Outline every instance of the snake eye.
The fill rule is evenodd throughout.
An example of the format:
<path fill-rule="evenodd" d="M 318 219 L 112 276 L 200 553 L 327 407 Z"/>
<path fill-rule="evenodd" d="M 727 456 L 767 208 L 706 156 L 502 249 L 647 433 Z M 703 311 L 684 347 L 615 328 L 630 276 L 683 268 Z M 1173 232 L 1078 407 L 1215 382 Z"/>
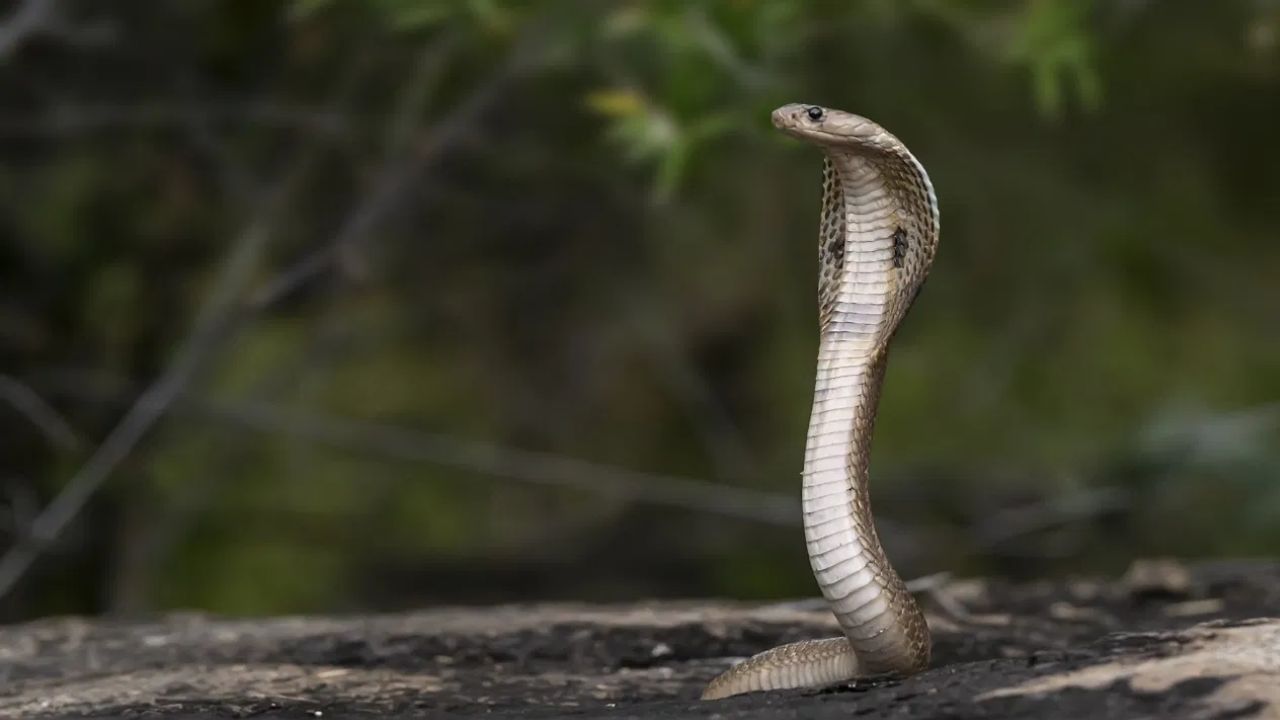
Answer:
<path fill-rule="evenodd" d="M 811 121 L 818 121 L 823 117 L 824 113 L 823 107 L 815 106 L 810 106 L 806 112 Z"/>

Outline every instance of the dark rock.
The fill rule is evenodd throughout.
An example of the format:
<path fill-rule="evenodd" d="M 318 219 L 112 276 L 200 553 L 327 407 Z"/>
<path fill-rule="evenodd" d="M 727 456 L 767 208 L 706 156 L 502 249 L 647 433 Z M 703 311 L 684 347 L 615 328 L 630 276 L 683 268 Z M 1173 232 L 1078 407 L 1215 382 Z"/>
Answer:
<path fill-rule="evenodd" d="M 811 602 L 766 605 L 711 602 L 665 602 L 617 606 L 549 605 L 437 610 L 398 615 L 236 620 L 185 614 L 150 622 L 72 619 L 47 620 L 0 629 L 0 718 L 54 716 L 315 718 L 405 716 L 428 717 L 471 716 L 613 718 L 748 717 L 773 718 L 1280 718 L 1280 563 L 1213 563 L 1186 569 L 1174 592 L 1135 592 L 1134 577 L 1119 581 L 1066 580 L 1023 585 L 971 580 L 946 583 L 925 596 L 936 641 L 933 669 L 906 680 L 878 679 L 832 689 L 749 695 L 711 703 L 696 700 L 704 684 L 733 660 L 789 640 L 834 635 L 834 621 Z"/>

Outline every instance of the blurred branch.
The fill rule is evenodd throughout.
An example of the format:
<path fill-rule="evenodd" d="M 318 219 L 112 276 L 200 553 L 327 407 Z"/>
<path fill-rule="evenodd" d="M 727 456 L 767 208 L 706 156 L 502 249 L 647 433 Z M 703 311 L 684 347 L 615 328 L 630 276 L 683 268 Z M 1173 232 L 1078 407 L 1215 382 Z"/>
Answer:
<path fill-rule="evenodd" d="M 469 130 L 480 115 L 492 105 L 515 77 L 531 70 L 531 56 L 540 43 L 540 35 L 531 32 L 511 50 L 503 64 L 442 120 L 420 133 L 405 153 L 389 153 L 378 175 L 378 180 L 360 207 L 349 218 L 334 238 L 261 286 L 253 295 L 250 305 L 256 308 L 269 306 L 288 296 L 313 278 L 325 272 L 332 266 L 352 261 L 357 246 L 369 238 L 369 233 L 392 209 L 406 190 L 445 150 L 451 147 Z M 411 81 L 406 87 L 404 98 L 397 104 L 403 109 L 414 106 L 412 102 L 420 85 Z M 418 83 L 428 82 L 435 74 L 435 70 L 425 59 L 417 72 Z"/>
<path fill-rule="evenodd" d="M 445 59 L 454 48 L 456 38 L 451 37 L 428 44 L 420 51 L 414 72 L 394 102 L 394 111 L 390 113 L 384 134 L 389 140 L 386 145 L 384 161 L 410 150 L 418 134 L 423 111 L 439 82 L 446 67 Z"/>
<path fill-rule="evenodd" d="M 25 0 L 19 4 L 0 27 L 0 60 L 7 59 L 27 39 L 45 29 L 52 18 L 54 0 Z"/>
<path fill-rule="evenodd" d="M 1142 444 L 1148 453 L 1169 454 L 1169 448 L 1177 448 L 1200 459 L 1242 454 L 1241 445 L 1272 443 L 1270 430 L 1280 426 L 1280 402 L 1267 402 L 1229 412 L 1204 412 L 1181 414 L 1171 414 L 1151 420 L 1143 433 Z"/>
<path fill-rule="evenodd" d="M 300 438 L 342 450 L 368 454 L 381 459 L 431 463 L 512 480 L 610 495 L 635 501 L 784 526 L 800 524 L 800 503 L 790 495 L 748 489 L 682 476 L 640 471 L 548 452 L 532 451 L 356 419 L 285 409 L 268 403 L 217 401 L 192 397 L 184 393 L 176 404 L 180 410 L 223 420 L 263 433 Z M 1015 539 L 1128 507 L 1133 498 L 1122 488 L 1106 486 L 1045 499 L 1020 508 L 996 513 L 963 531 L 975 541 L 974 551 L 988 550 Z M 88 378 L 82 373 L 53 373 L 39 383 L 46 391 L 98 402 L 125 402 L 133 390 L 120 382 Z M 896 521 L 878 518 L 876 524 L 884 541 L 902 551 L 914 533 Z"/>
<path fill-rule="evenodd" d="M 58 3 L 54 0 L 22 0 L 0 27 L 0 61 L 4 61 L 17 52 L 23 43 L 35 36 L 43 34 L 57 35 L 68 42 L 84 44 L 105 42 L 115 34 L 108 25 L 73 24 L 60 17 Z"/>
<path fill-rule="evenodd" d="M 139 394 L 122 418 L 81 468 L 30 524 L 27 535 L 19 539 L 0 560 L 0 598 L 9 592 L 43 550 L 58 537 L 115 470 L 186 389 L 215 353 L 243 324 L 266 307 L 244 301 L 254 270 L 265 248 L 273 225 L 291 191 L 306 174 L 315 155 L 304 148 L 278 182 L 263 190 L 266 196 L 258 212 L 234 242 L 212 290 L 201 305 L 192 328 L 180 345 L 174 359 L 156 381 Z"/>
<path fill-rule="evenodd" d="M 114 128 L 151 129 L 184 126 L 196 121 L 212 124 L 240 123 L 329 135 L 336 135 L 350 130 L 353 124 L 351 116 L 328 109 L 298 106 L 262 101 L 186 104 L 178 103 L 157 103 L 133 105 L 56 105 L 44 112 L 34 115 L 0 117 L 0 138 L 56 138 Z"/>
<path fill-rule="evenodd" d="M 75 451 L 81 448 L 82 440 L 66 418 L 26 384 L 6 374 L 0 373 L 0 398 L 11 406 L 41 432 L 51 444 L 65 450 Z"/>
<path fill-rule="evenodd" d="M 243 168 L 253 163 L 235 163 L 230 159 L 237 154 L 232 143 L 218 136 L 217 125 L 220 118 L 219 112 L 204 112 L 220 106 L 210 106 L 200 99 L 199 88 L 202 83 L 194 76 L 186 76 L 179 91 L 185 100 L 181 105 L 187 112 L 173 119 L 185 127 L 194 145 L 203 151 L 217 171 L 218 176 L 229 195 L 249 207 L 271 189 L 261 183 Z M 354 93 L 361 87 L 369 75 L 372 52 L 360 52 L 347 62 L 329 94 L 329 99 L 322 105 L 315 107 L 281 105 L 258 101 L 239 106 L 229 105 L 224 107 L 242 110 L 267 109 L 266 116 L 303 112 L 308 119 L 333 120 L 335 133 L 351 129 L 350 114 L 343 109 L 352 103 Z M 315 161 L 320 150 L 319 143 L 314 142 L 308 147 L 303 149 L 295 162 L 299 168 Z"/>
<path fill-rule="evenodd" d="M 1049 498 L 1023 507 L 988 513 L 984 520 L 976 524 L 973 533 L 980 548 L 991 549 L 1011 540 L 1045 530 L 1128 508 L 1132 501 L 1132 493 L 1123 488 L 1114 486 L 1094 487 L 1070 494 Z"/>
<path fill-rule="evenodd" d="M 215 401 L 183 397 L 178 407 L 260 432 L 302 438 L 334 448 L 374 455 L 379 458 L 444 465 L 493 476 L 550 486 L 565 487 L 640 501 L 785 526 L 795 526 L 801 521 L 798 499 L 786 495 L 734 487 L 686 477 L 633 470 L 552 453 L 525 450 L 361 420 L 282 409 L 267 403 Z M 96 382 L 61 374 L 46 384 L 55 392 L 98 401 L 124 401 L 130 390 L 118 383 Z"/>
<path fill-rule="evenodd" d="M 237 304 L 267 239 L 270 222 L 278 202 L 269 202 L 263 213 L 250 222 L 232 247 L 212 291 L 202 305 L 192 329 L 181 345 L 173 361 L 161 376 L 139 396 L 116 426 L 80 469 L 30 524 L 27 537 L 19 539 L 0 560 L 0 598 L 9 592 L 43 550 L 56 539 L 111 474 L 162 416 L 177 396 L 183 391 L 229 333 Z"/>
<path fill-rule="evenodd" d="M 243 297 L 270 235 L 271 228 L 280 213 L 291 190 L 305 174 L 312 156 L 304 151 L 266 194 L 257 213 L 232 244 L 212 288 L 200 306 L 191 329 L 180 343 L 174 358 L 158 378 L 137 396 L 118 423 L 49 504 L 32 520 L 27 530 L 0 559 L 0 598 L 8 594 L 34 561 L 65 529 L 116 469 L 163 416 L 178 397 L 212 358 L 219 346 L 225 344 L 248 316 L 243 310 Z"/>
<path fill-rule="evenodd" d="M 334 260 L 347 258 L 354 247 L 364 241 L 419 173 L 467 128 L 472 120 L 495 99 L 513 76 L 528 68 L 530 42 L 520 42 L 501 68 L 443 121 L 421 136 L 413 153 L 400 163 L 389 159 L 372 190 L 322 252 L 283 272 L 247 301 L 241 299 L 287 191 L 302 174 L 307 154 L 277 187 L 258 215 L 234 244 L 214 289 L 202 305 L 195 323 L 173 361 L 158 380 L 141 393 L 109 435 L 48 506 L 31 523 L 29 536 L 16 543 L 0 560 L 0 598 L 7 594 L 39 555 L 63 531 L 121 462 L 181 395 L 218 346 L 228 339 L 243 323 L 291 292 Z"/>
<path fill-rule="evenodd" d="M 498 477 L 607 494 L 628 499 L 786 526 L 799 524 L 799 501 L 789 496 L 741 488 L 684 477 L 627 469 L 552 453 L 525 450 L 356 420 L 282 410 L 263 405 L 210 403 L 206 410 L 211 414 L 257 430 L 305 438 L 337 448 L 372 453 L 388 458 L 446 465 Z"/>

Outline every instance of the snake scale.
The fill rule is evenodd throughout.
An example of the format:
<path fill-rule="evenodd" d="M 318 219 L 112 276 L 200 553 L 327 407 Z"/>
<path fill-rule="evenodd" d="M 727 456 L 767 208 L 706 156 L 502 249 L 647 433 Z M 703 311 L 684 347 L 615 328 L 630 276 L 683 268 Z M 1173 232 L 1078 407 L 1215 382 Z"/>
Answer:
<path fill-rule="evenodd" d="M 925 669 L 930 659 L 930 635 L 923 613 L 884 553 L 873 522 L 868 489 L 869 451 L 890 341 L 923 284 L 936 250 L 939 234 L 939 214 L 936 196 L 923 166 L 897 138 L 872 121 L 853 114 L 812 105 L 790 104 L 773 111 L 773 124 L 787 134 L 818 146 L 824 153 L 822 206 L 819 239 L 819 347 L 813 408 L 808 432 L 803 473 L 802 509 L 808 554 L 816 580 L 843 633 L 843 637 L 795 642 L 762 652 L 729 669 L 710 683 L 702 698 L 715 699 L 752 691 L 823 686 L 867 676 L 911 674 Z"/>

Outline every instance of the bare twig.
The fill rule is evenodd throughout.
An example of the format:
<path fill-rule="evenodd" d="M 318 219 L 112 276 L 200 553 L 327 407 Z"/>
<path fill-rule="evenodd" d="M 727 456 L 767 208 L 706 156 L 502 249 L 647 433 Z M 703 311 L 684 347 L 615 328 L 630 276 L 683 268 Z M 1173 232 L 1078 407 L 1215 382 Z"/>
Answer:
<path fill-rule="evenodd" d="M 1280 425 L 1280 402 L 1267 402 L 1226 412 L 1205 412 L 1159 417 L 1149 423 L 1143 432 L 1142 444 L 1146 453 L 1166 454 L 1171 446 L 1197 457 L 1212 457 L 1223 454 L 1239 453 L 1244 446 L 1264 446 Z"/>
<path fill-rule="evenodd" d="M 303 151 L 269 192 L 259 211 L 233 243 L 211 292 L 200 306 L 192 328 L 183 340 L 173 360 L 159 378 L 140 394 L 117 424 L 80 469 L 31 523 L 26 537 L 20 539 L 0 559 L 0 598 L 8 593 L 47 546 L 56 539 L 90 499 L 185 390 L 221 346 L 260 308 L 245 308 L 244 295 L 270 235 L 271 228 L 291 191 L 309 169 L 313 154 Z"/>
<path fill-rule="evenodd" d="M 286 105 L 252 100 L 193 104 L 171 103 L 156 103 L 133 105 L 56 105 L 40 114 L 0 117 L 0 137 L 37 138 L 53 138 L 120 128 L 137 129 L 151 129 L 183 126 L 198 121 L 213 125 L 242 124 L 309 132 L 321 135 L 339 135 L 351 129 L 352 117 L 328 109 Z"/>
<path fill-rule="evenodd" d="M 52 502 L 41 511 L 31 523 L 27 538 L 15 544 L 0 560 L 0 596 L 6 595 L 47 545 L 58 537 L 89 499 L 162 416 L 171 403 L 188 385 L 226 335 L 238 301 L 267 239 L 271 205 L 267 211 L 250 223 L 231 250 L 212 292 L 201 307 L 192 330 L 182 344 L 174 360 L 160 377 L 139 396 L 121 420 L 83 466 L 66 484 Z"/>
<path fill-rule="evenodd" d="M 906 583 L 908 591 L 915 594 L 923 594 L 927 596 L 944 612 L 954 620 L 963 622 L 969 620 L 972 616 L 960 601 L 956 599 L 948 587 L 953 578 L 952 573 L 943 571 L 912 579 Z"/>
<path fill-rule="evenodd" d="M 54 8 L 54 0 L 26 0 L 19 4 L 0 27 L 0 61 L 8 58 L 29 37 L 43 30 L 49 22 Z"/>
<path fill-rule="evenodd" d="M 1060 526 L 1128 507 L 1132 500 L 1131 493 L 1123 488 L 1112 486 L 1103 486 L 1045 499 L 1026 506 L 989 514 L 986 520 L 976 527 L 973 532 L 980 548 L 990 549 L 1016 538 L 1025 537 L 1033 533 Z"/>
<path fill-rule="evenodd" d="M 38 429 L 51 444 L 65 450 L 79 450 L 82 444 L 81 438 L 64 416 L 43 399 L 40 395 L 24 383 L 6 374 L 0 373 L 0 399 L 6 402 Z"/>
<path fill-rule="evenodd" d="M 0 26 L 0 61 L 6 60 L 19 49 L 24 42 L 37 35 L 55 35 L 65 42 L 80 45 L 101 44 L 114 38 L 114 28 L 104 24 L 74 24 L 59 15 L 58 3 L 54 0 L 23 0 Z"/>
<path fill-rule="evenodd" d="M 486 442 L 468 440 L 363 421 L 284 411 L 266 406 L 211 404 L 208 409 L 215 415 L 261 431 L 294 435 L 339 448 L 376 453 L 382 457 L 443 464 L 493 476 L 607 494 L 629 499 L 786 526 L 799 524 L 799 502 L 793 497 L 678 476 L 627 469 L 552 453 L 516 449 Z"/>
<path fill-rule="evenodd" d="M 369 237 L 369 231 L 381 222 L 407 189 L 448 148 L 470 129 L 475 120 L 498 99 L 512 80 L 531 69 L 531 55 L 541 40 L 536 32 L 513 48 L 504 62 L 485 82 L 481 83 L 444 119 L 424 131 L 403 155 L 389 155 L 378 175 L 379 179 L 359 209 L 352 214 L 334 238 L 261 286 L 252 296 L 250 307 L 267 307 L 290 295 L 307 282 L 344 260 L 350 260 L 357 245 Z M 420 73 L 431 70 L 425 61 Z"/>
<path fill-rule="evenodd" d="M 322 262 L 317 266 L 309 259 L 292 269 L 287 270 L 246 302 L 240 298 L 266 241 L 276 211 L 306 163 L 301 161 L 266 206 L 235 243 L 214 290 L 202 306 L 195 323 L 174 360 L 157 381 L 142 392 L 110 434 L 47 507 L 32 522 L 28 539 L 15 544 L 0 560 L 0 597 L 6 595 L 39 555 L 64 530 L 92 496 L 187 387 L 214 351 L 244 323 L 302 284 L 324 266 L 347 255 L 387 213 L 418 174 L 468 127 L 473 118 L 493 101 L 518 70 L 527 70 L 526 43 L 520 43 L 490 82 L 484 83 L 448 117 L 422 137 L 410 157 L 385 168 L 379 181 L 331 241 L 315 256 Z"/>
<path fill-rule="evenodd" d="M 907 590 L 912 593 L 926 593 L 935 591 L 946 586 L 952 579 L 952 573 L 948 571 L 941 571 L 912 579 L 906 582 Z"/>
<path fill-rule="evenodd" d="M 213 401 L 184 397 L 177 407 L 262 432 L 302 438 L 333 447 L 400 461 L 427 462 L 536 484 L 571 488 L 651 503 L 791 527 L 799 523 L 800 511 L 797 499 L 787 495 L 735 487 L 686 477 L 634 470 L 553 453 L 525 450 L 367 421 L 284 409 L 267 403 Z M 101 401 L 118 401 L 129 396 L 129 389 L 117 383 L 91 382 L 64 376 L 47 383 L 50 391 Z"/>
<path fill-rule="evenodd" d="M 388 118 L 384 135 L 386 139 L 384 161 L 411 149 L 419 134 L 422 114 L 437 89 L 447 64 L 445 60 L 456 47 L 455 38 L 451 37 L 431 43 L 420 50 L 415 70 L 394 103 L 394 109 Z"/>

